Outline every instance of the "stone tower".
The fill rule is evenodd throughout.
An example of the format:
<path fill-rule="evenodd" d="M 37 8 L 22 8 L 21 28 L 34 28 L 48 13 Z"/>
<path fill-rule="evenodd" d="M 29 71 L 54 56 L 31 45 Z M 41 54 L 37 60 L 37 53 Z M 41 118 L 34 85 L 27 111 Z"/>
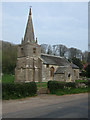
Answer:
<path fill-rule="evenodd" d="M 35 41 L 33 26 L 31 12 L 31 7 L 30 9 L 28 19 L 26 28 L 25 33 L 24 39 L 22 39 L 21 43 L 18 47 L 17 60 L 17 64 L 15 70 L 15 82 L 25 82 L 38 81 L 38 82 L 42 81 L 42 62 L 40 58 L 41 53 L 41 49 L 40 45 L 37 44 L 37 37 Z"/>

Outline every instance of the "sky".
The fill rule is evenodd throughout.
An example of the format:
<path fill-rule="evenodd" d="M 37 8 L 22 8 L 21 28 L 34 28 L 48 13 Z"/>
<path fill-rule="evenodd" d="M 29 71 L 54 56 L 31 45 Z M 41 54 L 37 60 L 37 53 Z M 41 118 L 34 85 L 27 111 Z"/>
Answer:
<path fill-rule="evenodd" d="M 89 47 L 88 45 L 88 50 L 90 53 L 90 22 L 88 22 L 88 41 Z M 90 21 L 90 3 L 89 1 L 88 8 L 88 21 Z"/>
<path fill-rule="evenodd" d="M 70 48 L 70 47 L 74 47 L 75 48 L 80 49 L 83 51 L 88 50 L 88 2 L 45 2 L 21 2 L 3 2 L 2 5 L 2 40 L 17 44 L 20 44 L 21 42 L 22 37 L 24 37 L 25 30 L 29 12 L 29 6 L 32 6 L 32 17 L 34 30 L 35 36 L 37 39 L 39 44 L 50 44 L 52 45 L 61 44 L 65 45 Z"/>

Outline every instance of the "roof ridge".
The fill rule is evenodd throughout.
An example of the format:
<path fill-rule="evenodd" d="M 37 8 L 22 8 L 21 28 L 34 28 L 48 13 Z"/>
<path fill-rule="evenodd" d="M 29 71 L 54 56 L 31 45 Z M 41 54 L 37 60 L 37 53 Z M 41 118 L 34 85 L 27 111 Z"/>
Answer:
<path fill-rule="evenodd" d="M 63 58 L 65 57 L 58 56 L 47 54 L 41 53 L 41 55 L 44 55 L 54 57 Z"/>

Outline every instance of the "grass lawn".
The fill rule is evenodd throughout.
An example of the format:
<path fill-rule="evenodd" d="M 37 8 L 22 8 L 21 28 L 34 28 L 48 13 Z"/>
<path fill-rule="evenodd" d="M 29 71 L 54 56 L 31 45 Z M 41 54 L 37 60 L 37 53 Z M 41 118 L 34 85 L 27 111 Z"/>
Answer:
<path fill-rule="evenodd" d="M 47 87 L 47 82 L 41 82 L 43 83 L 37 82 L 36 81 L 37 87 L 38 88 L 43 87 Z"/>
<path fill-rule="evenodd" d="M 86 88 L 78 88 L 66 89 L 59 89 L 55 91 L 53 91 L 49 94 L 55 94 L 59 96 L 68 94 L 72 94 L 85 93 L 90 92 L 90 87 Z"/>
<path fill-rule="evenodd" d="M 8 74 L 4 74 L 2 77 L 2 83 L 14 83 L 15 76 L 13 75 Z M 37 86 L 37 88 L 43 87 L 47 87 L 47 82 L 39 83 L 41 82 L 36 82 Z"/>
<path fill-rule="evenodd" d="M 81 82 L 88 82 L 88 80 L 75 80 L 76 83 Z"/>
<path fill-rule="evenodd" d="M 14 83 L 14 77 L 16 76 L 8 74 L 4 74 L 3 76 L 2 74 L 2 83 Z"/>

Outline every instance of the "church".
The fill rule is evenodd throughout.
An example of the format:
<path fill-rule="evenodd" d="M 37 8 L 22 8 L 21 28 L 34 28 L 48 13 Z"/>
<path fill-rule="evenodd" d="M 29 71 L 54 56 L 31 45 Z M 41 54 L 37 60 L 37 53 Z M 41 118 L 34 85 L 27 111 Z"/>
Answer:
<path fill-rule="evenodd" d="M 25 32 L 24 39 L 23 38 L 20 45 L 18 45 L 17 56 L 17 62 L 15 70 L 15 82 L 25 82 L 23 83 L 30 82 L 48 82 L 50 80 L 72 82 L 79 78 L 79 68 L 75 64 L 71 63 L 66 59 L 62 57 L 52 55 L 44 54 L 41 53 L 41 46 L 38 44 L 37 39 L 34 35 L 34 31 L 33 27 L 32 18 L 31 7 L 30 9 L 27 24 Z"/>

